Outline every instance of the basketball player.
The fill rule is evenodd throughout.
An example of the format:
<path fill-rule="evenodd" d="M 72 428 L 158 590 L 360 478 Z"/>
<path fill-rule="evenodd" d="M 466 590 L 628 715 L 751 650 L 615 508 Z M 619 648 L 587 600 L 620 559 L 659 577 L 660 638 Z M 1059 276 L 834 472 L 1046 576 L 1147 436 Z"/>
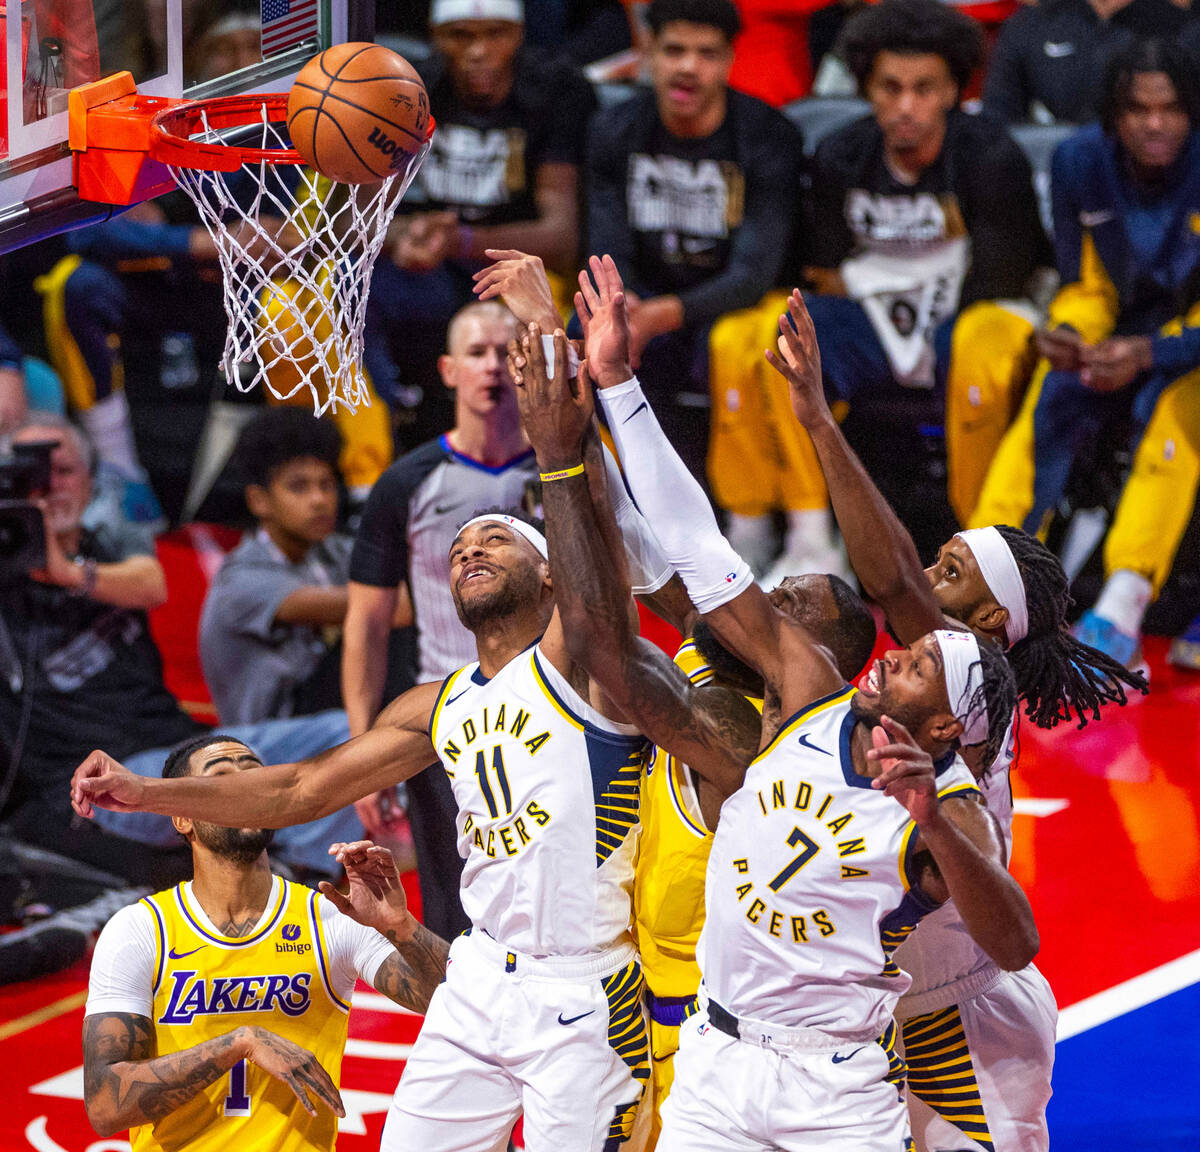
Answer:
<path fill-rule="evenodd" d="M 524 1112 L 526 1146 L 534 1152 L 614 1149 L 629 1139 L 649 1071 L 639 968 L 631 938 L 629 901 L 639 780 L 646 743 L 632 727 L 619 722 L 567 649 L 549 575 L 545 539 L 535 526 L 508 515 L 487 513 L 465 523 L 450 549 L 450 583 L 460 619 L 475 634 L 479 660 L 438 683 L 422 684 L 392 701 L 368 732 L 314 759 L 244 773 L 159 780 L 134 777 L 100 751 L 76 769 L 72 798 L 81 816 L 97 805 L 156 811 L 211 822 L 282 826 L 407 779 L 440 757 L 457 799 L 463 901 L 473 928 L 453 943 L 447 981 L 435 994 L 385 1125 L 383 1148 L 391 1152 L 481 1152 L 503 1148 L 516 1119 Z"/>
<path fill-rule="evenodd" d="M 1067 631 L 1068 582 L 1057 559 L 1036 539 L 1008 525 L 961 532 L 941 547 L 936 564 L 922 572 L 913 543 L 846 442 L 824 399 L 818 349 L 803 301 L 794 293 L 781 324 L 780 356 L 768 356 L 788 382 L 795 414 L 811 435 L 852 562 L 866 590 L 880 603 L 901 642 L 950 620 L 962 620 L 980 640 L 995 643 L 1007 651 L 1028 716 L 1042 728 L 1076 716 L 1081 727 L 1106 702 L 1126 703 L 1125 685 L 1145 690 L 1145 681 L 1099 651 L 1080 643 Z M 952 903 L 927 918 L 897 952 L 896 961 L 914 980 L 898 1007 L 908 1064 L 909 1104 L 914 1135 L 921 1152 L 993 1149 L 997 1152 L 1040 1152 L 1050 1145 L 1044 1112 L 1051 1093 L 1056 1013 L 1052 991 L 1036 968 L 1004 974 L 973 943 Z M 1011 850 L 1012 800 L 1008 774 L 1016 748 L 1015 716 L 997 758 L 988 763 L 972 748 L 965 754 Z"/>
<path fill-rule="evenodd" d="M 174 826 L 192 846 L 194 879 L 118 911 L 101 933 L 92 963 L 83 1037 L 86 1109 L 96 1131 L 104 1137 L 128 1127 L 134 1149 L 249 1147 L 280 1151 L 334 1148 L 337 1116 L 345 1115 L 337 1088 L 353 985 L 359 977 L 399 1004 L 422 1013 L 445 972 L 447 945 L 420 925 L 408 911 L 396 867 L 387 851 L 364 842 L 334 847 L 351 883 L 346 897 L 324 882 L 323 895 L 271 875 L 266 850 L 272 833 L 258 828 L 228 828 L 176 817 Z M 173 751 L 164 768 L 163 777 L 257 776 L 262 764 L 246 745 L 218 734 L 201 736 Z"/>
<path fill-rule="evenodd" d="M 717 533 L 704 498 L 663 440 L 634 382 L 605 403 L 636 497 L 698 604 L 752 662 L 758 662 L 785 715 L 832 690 L 809 711 L 801 710 L 750 768 L 746 786 L 725 803 L 708 871 L 708 919 L 699 950 L 707 989 L 709 1024 L 684 1024 L 676 1087 L 664 1113 L 664 1148 L 798 1147 L 815 1131 L 836 1132 L 859 1147 L 900 1148 L 908 1124 L 897 1094 L 884 1084 L 888 1063 L 876 1045 L 904 980 L 889 955 L 923 913 L 954 893 L 972 931 L 1004 968 L 1021 968 L 1036 949 L 1036 934 L 1025 898 L 1003 868 L 1000 841 L 979 806 L 956 797 L 939 806 L 937 792 L 975 792 L 970 775 L 947 755 L 958 742 L 999 744 L 1013 699 L 1012 680 L 1001 658 L 966 634 L 938 632 L 878 663 L 862 693 L 854 696 L 803 630 L 774 611 Z M 689 743 L 688 763 L 716 758 L 719 743 L 662 670 L 655 695 L 624 683 L 636 660 L 604 638 L 614 599 L 583 574 L 598 571 L 585 556 L 599 529 L 585 485 L 575 480 L 545 490 L 551 523 L 579 523 L 565 551 L 552 531 L 557 561 L 573 573 L 572 589 L 560 592 L 569 641 L 581 643 L 580 657 L 645 730 L 673 750 Z M 541 465 L 573 472 L 581 449 L 561 411 L 543 428 L 526 423 Z M 838 813 L 811 830 L 834 841 L 853 818 L 895 845 L 880 853 L 876 837 L 846 838 L 800 876 L 823 847 L 798 825 L 820 792 L 819 814 Z M 916 872 L 883 864 L 903 840 L 905 865 L 923 840 L 941 869 Z M 802 1099 L 855 1092 L 854 1106 L 815 1104 L 808 1112 L 788 1106 L 789 1092 L 798 1088 Z M 761 820 L 794 825 L 778 831 L 789 862 L 762 832 Z M 884 769 L 878 784 L 902 797 L 904 805 L 882 804 L 868 780 Z M 789 996 L 796 972 L 802 975 L 800 995 Z M 628 374 L 624 360 L 614 355 L 613 372 Z M 938 781 L 932 756 L 947 757 Z M 577 595 L 588 607 L 580 616 L 571 602 Z M 727 1136 L 731 1126 L 748 1136 L 740 1142 Z M 779 1088 L 764 1102 L 763 1084 Z"/>

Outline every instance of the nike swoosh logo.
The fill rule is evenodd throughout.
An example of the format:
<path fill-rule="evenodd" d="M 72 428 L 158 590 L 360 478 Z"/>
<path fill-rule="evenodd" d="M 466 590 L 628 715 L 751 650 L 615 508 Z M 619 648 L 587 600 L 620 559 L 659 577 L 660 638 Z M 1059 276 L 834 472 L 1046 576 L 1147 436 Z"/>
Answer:
<path fill-rule="evenodd" d="M 1052 58 L 1062 58 L 1073 54 L 1075 50 L 1074 44 L 1070 42 L 1044 42 L 1044 51 L 1046 56 Z"/>
<path fill-rule="evenodd" d="M 672 1058 L 675 1053 L 674 1052 L 659 1056 L 652 1053 L 651 1057 L 653 1062 L 661 1062 Z"/>
<path fill-rule="evenodd" d="M 197 948 L 187 952 L 180 953 L 176 953 L 173 948 L 169 950 L 168 955 L 171 960 L 179 960 L 191 955 L 207 946 L 202 945 Z"/>
<path fill-rule="evenodd" d="M 447 707 L 471 690 L 469 688 L 462 691 L 446 701 L 444 707 Z"/>
<path fill-rule="evenodd" d="M 647 402 L 643 401 L 633 412 L 622 421 L 622 423 L 626 423 L 643 410 L 648 408 Z"/>
<path fill-rule="evenodd" d="M 463 502 L 458 502 L 445 505 L 435 505 L 435 515 L 443 515 L 453 510 L 462 506 Z"/>
<path fill-rule="evenodd" d="M 595 1010 L 591 1010 L 582 1014 L 566 1019 L 564 1019 L 561 1013 L 558 1016 L 558 1022 L 562 1025 L 569 1025 L 594 1013 Z"/>
<path fill-rule="evenodd" d="M 840 1056 L 835 1054 L 832 1058 L 832 1062 L 836 1064 L 850 1060 L 857 1052 L 862 1050 L 862 1047 L 856 1049 L 847 1056 Z"/>
<path fill-rule="evenodd" d="M 798 738 L 798 743 L 811 750 L 832 756 L 831 752 L 812 743 L 806 734 L 801 734 Z"/>
<path fill-rule="evenodd" d="M 1116 215 L 1115 211 L 1107 209 L 1088 212 L 1089 211 L 1083 211 L 1079 213 L 1079 221 L 1082 226 L 1090 228 L 1106 223 L 1115 219 Z"/>

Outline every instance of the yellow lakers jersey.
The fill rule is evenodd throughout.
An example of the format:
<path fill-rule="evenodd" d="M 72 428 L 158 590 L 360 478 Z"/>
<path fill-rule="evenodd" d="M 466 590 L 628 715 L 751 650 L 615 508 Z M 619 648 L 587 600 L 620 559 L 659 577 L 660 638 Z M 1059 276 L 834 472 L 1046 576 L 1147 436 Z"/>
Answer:
<path fill-rule="evenodd" d="M 267 912 L 256 931 L 242 939 L 222 936 L 214 930 L 186 883 L 142 900 L 153 915 L 157 937 L 153 1008 L 156 1056 L 179 1051 L 245 1026 L 259 1026 L 310 1050 L 337 1084 L 347 1033 L 349 1005 L 336 994 L 328 962 L 329 956 L 316 891 L 275 878 Z M 319 1101 L 316 1118 L 308 1115 L 289 1088 L 256 1066 L 244 1060 L 175 1111 L 157 1122 L 130 1129 L 133 1152 L 186 1149 L 190 1152 L 226 1152 L 231 1148 L 297 1152 L 335 1147 L 338 1118 Z"/>
<path fill-rule="evenodd" d="M 701 979 L 695 949 L 704 920 L 704 885 L 712 834 L 703 821 L 687 766 L 658 747 L 641 781 L 641 835 L 634 879 L 634 907 L 636 934 L 647 986 L 656 997 L 694 996 Z M 690 638 L 679 649 L 674 660 L 695 685 L 706 684 L 713 674 Z M 750 700 L 761 712 L 762 700 Z"/>

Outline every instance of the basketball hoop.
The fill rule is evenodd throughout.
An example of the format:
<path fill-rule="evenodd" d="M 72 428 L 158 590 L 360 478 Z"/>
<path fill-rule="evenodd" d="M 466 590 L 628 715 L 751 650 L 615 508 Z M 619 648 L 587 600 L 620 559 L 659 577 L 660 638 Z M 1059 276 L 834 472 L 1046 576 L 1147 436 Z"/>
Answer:
<path fill-rule="evenodd" d="M 307 390 L 317 415 L 370 402 L 361 362 L 370 275 L 397 207 L 427 153 L 434 126 L 431 119 L 424 143 L 394 175 L 374 184 L 340 185 L 305 167 L 285 134 L 287 94 L 256 94 L 183 102 L 128 95 L 80 110 L 79 144 L 72 135 L 81 198 L 95 171 L 111 179 L 112 157 L 141 152 L 143 161 L 135 176 L 123 175 L 118 196 L 109 185 L 90 197 L 128 203 L 161 190 L 161 164 L 194 202 L 219 254 L 229 326 L 222 363 L 226 377 L 243 393 L 261 383 L 279 400 L 290 400 Z"/>

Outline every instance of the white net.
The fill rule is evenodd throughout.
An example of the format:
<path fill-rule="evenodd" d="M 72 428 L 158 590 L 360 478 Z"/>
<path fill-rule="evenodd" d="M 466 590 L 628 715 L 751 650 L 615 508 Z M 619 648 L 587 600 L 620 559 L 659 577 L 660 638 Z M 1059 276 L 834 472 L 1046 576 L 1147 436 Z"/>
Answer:
<path fill-rule="evenodd" d="M 317 415 L 369 402 L 361 361 L 371 271 L 385 241 L 395 210 L 429 149 L 427 142 L 399 173 L 375 185 L 339 185 L 301 165 L 252 161 L 229 173 L 171 165 L 173 178 L 195 203 L 216 246 L 224 281 L 224 299 L 229 325 L 222 363 L 226 378 L 244 392 L 262 383 L 278 399 L 289 400 L 308 391 Z M 291 148 L 282 125 L 271 121 L 264 103 L 261 122 L 238 130 L 237 145 L 275 151 Z M 203 114 L 193 140 L 205 143 L 226 143 L 230 133 L 211 128 Z"/>

